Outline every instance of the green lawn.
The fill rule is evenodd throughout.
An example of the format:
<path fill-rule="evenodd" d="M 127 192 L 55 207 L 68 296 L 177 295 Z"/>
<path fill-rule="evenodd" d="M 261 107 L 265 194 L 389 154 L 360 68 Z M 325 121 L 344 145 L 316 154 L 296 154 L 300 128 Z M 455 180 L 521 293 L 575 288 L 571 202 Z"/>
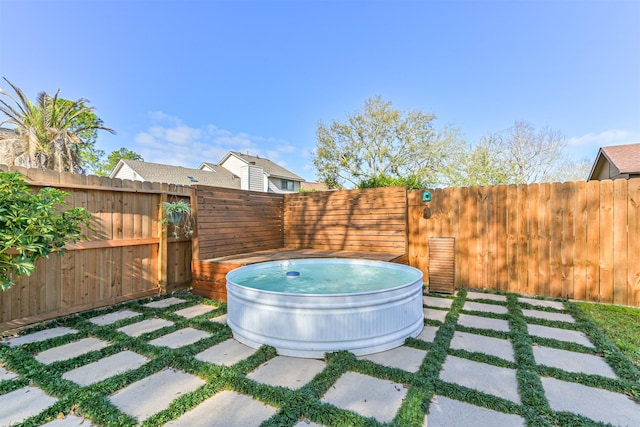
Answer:
<path fill-rule="evenodd" d="M 576 304 L 580 309 L 584 313 L 595 323 L 596 323 L 613 343 L 640 368 L 640 308 L 613 305 L 596 303 L 578 302 Z"/>

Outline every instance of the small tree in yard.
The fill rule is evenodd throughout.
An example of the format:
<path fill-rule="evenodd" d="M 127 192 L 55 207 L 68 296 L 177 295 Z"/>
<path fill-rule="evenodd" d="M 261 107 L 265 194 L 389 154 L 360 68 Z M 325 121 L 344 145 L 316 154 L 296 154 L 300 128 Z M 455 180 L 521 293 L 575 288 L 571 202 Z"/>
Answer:
<path fill-rule="evenodd" d="M 68 205 L 63 198 L 69 194 L 54 188 L 43 188 L 37 193 L 31 192 L 22 175 L 15 172 L 0 171 L 0 290 L 6 290 L 16 283 L 13 281 L 24 275 L 30 275 L 35 269 L 35 263 L 38 259 L 48 257 L 51 252 L 57 252 L 61 256 L 65 251 L 65 243 L 73 243 L 85 237 L 82 232 L 82 226 L 88 226 L 91 216 L 87 210 L 78 207 L 61 211 L 60 206 Z"/>

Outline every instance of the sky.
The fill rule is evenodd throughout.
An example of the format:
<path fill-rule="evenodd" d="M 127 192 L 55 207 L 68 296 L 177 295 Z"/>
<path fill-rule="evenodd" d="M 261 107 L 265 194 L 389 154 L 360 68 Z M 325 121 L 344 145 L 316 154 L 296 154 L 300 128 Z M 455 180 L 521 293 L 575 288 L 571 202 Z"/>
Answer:
<path fill-rule="evenodd" d="M 22 89 L 33 100 L 41 90 L 71 99 L 87 98 L 98 116 L 118 134 L 99 133 L 97 147 L 108 153 L 123 146 L 142 155 L 145 161 L 196 168 L 203 161 L 217 163 L 231 150 L 269 158 L 309 181 L 317 179 L 312 160 L 318 123 L 344 122 L 349 115 L 362 111 L 366 99 L 379 96 L 400 111 L 418 111 L 436 114 L 435 127 L 455 126 L 470 145 L 486 135 L 510 128 L 517 120 L 559 131 L 568 141 L 566 154 L 575 160 L 594 159 L 600 146 L 640 142 L 640 1 L 602 0 L 333 1 L 79 0 L 0 0 L 0 74 Z M 10 89 L 3 80 L 0 87 Z"/>

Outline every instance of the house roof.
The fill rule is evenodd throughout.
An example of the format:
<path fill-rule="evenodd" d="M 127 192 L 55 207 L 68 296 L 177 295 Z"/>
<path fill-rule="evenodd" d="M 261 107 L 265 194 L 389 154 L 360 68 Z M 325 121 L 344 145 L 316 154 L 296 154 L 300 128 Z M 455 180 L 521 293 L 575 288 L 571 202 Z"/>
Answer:
<path fill-rule="evenodd" d="M 112 178 L 116 176 L 118 172 L 125 164 L 135 171 L 140 177 L 146 181 L 157 182 L 188 186 L 196 184 L 230 188 L 240 188 L 240 179 L 223 167 L 215 165 L 211 168 L 216 171 L 204 171 L 202 170 L 148 162 L 123 159 L 121 159 L 110 175 Z"/>
<path fill-rule="evenodd" d="M 327 186 L 324 183 L 320 182 L 304 182 L 302 183 L 301 184 L 301 189 L 304 190 L 325 191 L 329 190 Z"/>
<path fill-rule="evenodd" d="M 589 175 L 589 179 L 593 179 L 595 173 L 599 166 L 605 159 L 621 172 L 621 174 L 640 174 L 640 143 L 636 144 L 631 144 L 601 147 L 596 158 Z"/>
<path fill-rule="evenodd" d="M 292 172 L 268 159 L 257 156 L 252 156 L 247 154 L 243 154 L 239 152 L 230 151 L 219 163 L 222 164 L 232 155 L 240 159 L 248 164 L 252 162 L 258 167 L 262 168 L 264 172 L 271 176 L 288 179 L 296 181 L 304 181 L 304 179 Z"/>
<path fill-rule="evenodd" d="M 619 169 L 621 173 L 636 173 L 640 172 L 640 143 L 637 144 L 632 144 L 602 147 L 601 148 L 603 153 L 610 161 L 613 164 Z"/>

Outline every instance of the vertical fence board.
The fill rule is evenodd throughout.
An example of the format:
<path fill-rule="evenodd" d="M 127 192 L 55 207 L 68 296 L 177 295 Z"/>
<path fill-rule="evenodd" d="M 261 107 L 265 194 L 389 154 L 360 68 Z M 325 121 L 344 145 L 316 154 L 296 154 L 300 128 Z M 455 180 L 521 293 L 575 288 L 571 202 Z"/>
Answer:
<path fill-rule="evenodd" d="M 575 207 L 575 191 L 573 182 L 563 183 L 561 192 L 562 198 L 562 235 L 561 258 L 561 295 L 566 298 L 573 298 L 574 268 L 574 242 L 575 236 L 574 229 Z"/>
<path fill-rule="evenodd" d="M 550 184 L 544 183 L 538 185 L 538 196 L 536 210 L 537 215 L 538 241 L 538 281 L 537 292 L 541 295 L 549 295 L 550 271 L 550 234 Z"/>
<path fill-rule="evenodd" d="M 600 296 L 599 301 L 609 303 L 613 302 L 613 248 L 614 244 L 613 225 L 613 181 L 607 180 L 600 182 L 600 250 L 598 262 L 600 279 Z"/>
<path fill-rule="evenodd" d="M 574 264 L 573 298 L 584 300 L 587 294 L 586 290 L 587 276 L 587 226 L 588 222 L 586 197 L 586 182 L 582 181 L 575 182 L 575 216 L 574 221 L 575 233 L 574 256 L 573 254 Z"/>
<path fill-rule="evenodd" d="M 520 184 L 517 188 L 517 213 L 518 217 L 517 224 L 517 274 L 518 292 L 529 294 L 528 285 L 528 264 L 533 261 L 529 256 L 529 251 L 528 222 L 529 217 L 528 206 L 528 186 Z"/>
<path fill-rule="evenodd" d="M 485 251 L 487 264 L 486 271 L 485 288 L 494 287 L 498 276 L 497 270 L 496 237 L 496 231 L 497 229 L 495 203 L 496 191 L 496 187 L 486 187 L 487 195 L 485 207 L 486 211 L 486 216 L 487 230 L 485 243 L 486 247 Z"/>
<path fill-rule="evenodd" d="M 496 239 L 495 243 L 496 249 L 496 267 L 497 271 L 496 284 L 497 290 L 505 291 L 508 289 L 507 262 L 506 244 L 507 240 L 507 210 L 506 199 L 507 187 L 504 185 L 500 185 L 496 187 L 495 207 L 496 213 Z"/>
<path fill-rule="evenodd" d="M 613 237 L 614 241 L 613 256 L 613 302 L 616 304 L 626 304 L 628 299 L 627 290 L 628 233 L 627 230 L 628 221 L 627 208 L 628 183 L 626 179 L 613 180 Z M 640 235 L 636 234 L 635 239 L 640 238 Z"/>
<path fill-rule="evenodd" d="M 456 268 L 457 272 L 456 283 L 462 286 L 470 286 L 469 248 L 471 236 L 471 232 L 468 221 L 469 212 L 469 188 L 464 187 L 459 189 L 459 203 L 457 220 L 459 223 L 459 234 L 456 243 Z"/>
<path fill-rule="evenodd" d="M 628 263 L 627 284 L 628 288 L 627 292 L 629 296 L 628 301 L 628 305 L 640 306 L 640 178 L 629 180 L 628 185 L 628 236 L 629 234 L 627 254 L 629 258 Z"/>
<path fill-rule="evenodd" d="M 538 295 L 538 275 L 540 267 L 538 228 L 538 210 L 539 184 L 534 184 L 529 187 L 527 201 L 528 231 L 528 255 L 529 259 L 528 264 L 526 293 L 532 295 Z"/>
<path fill-rule="evenodd" d="M 600 184 L 599 237 L 600 242 L 599 255 L 600 298 L 600 302 L 613 303 L 613 252 L 615 243 L 613 232 L 613 181 L 607 180 L 603 180 Z"/>
<path fill-rule="evenodd" d="M 507 230 L 507 263 L 508 285 L 507 290 L 510 292 L 517 292 L 519 286 L 518 282 L 517 257 L 518 229 L 518 216 L 517 193 L 517 186 L 513 185 L 509 185 L 507 188 Z"/>
<path fill-rule="evenodd" d="M 549 265 L 550 269 L 549 280 L 549 292 L 552 297 L 562 297 L 562 276 L 561 261 L 563 212 L 562 195 L 562 185 L 559 183 L 552 183 L 550 189 L 550 227 L 549 231 L 550 239 Z"/>
<path fill-rule="evenodd" d="M 586 267 L 587 281 L 585 285 L 587 300 L 592 301 L 600 301 L 600 276 L 599 265 L 600 243 L 600 181 L 591 181 L 586 184 L 587 212 L 588 221 L 587 228 L 587 263 Z"/>
<path fill-rule="evenodd" d="M 450 236 L 459 236 L 461 232 L 460 228 L 461 204 L 462 197 L 460 196 L 461 188 L 450 188 L 449 196 L 451 200 L 451 219 L 450 217 L 451 225 Z M 460 250 L 460 246 L 457 242 L 454 249 L 455 253 L 455 261 L 456 266 L 455 273 L 455 283 L 461 283 L 461 277 L 459 265 L 458 263 L 461 262 Z"/>

